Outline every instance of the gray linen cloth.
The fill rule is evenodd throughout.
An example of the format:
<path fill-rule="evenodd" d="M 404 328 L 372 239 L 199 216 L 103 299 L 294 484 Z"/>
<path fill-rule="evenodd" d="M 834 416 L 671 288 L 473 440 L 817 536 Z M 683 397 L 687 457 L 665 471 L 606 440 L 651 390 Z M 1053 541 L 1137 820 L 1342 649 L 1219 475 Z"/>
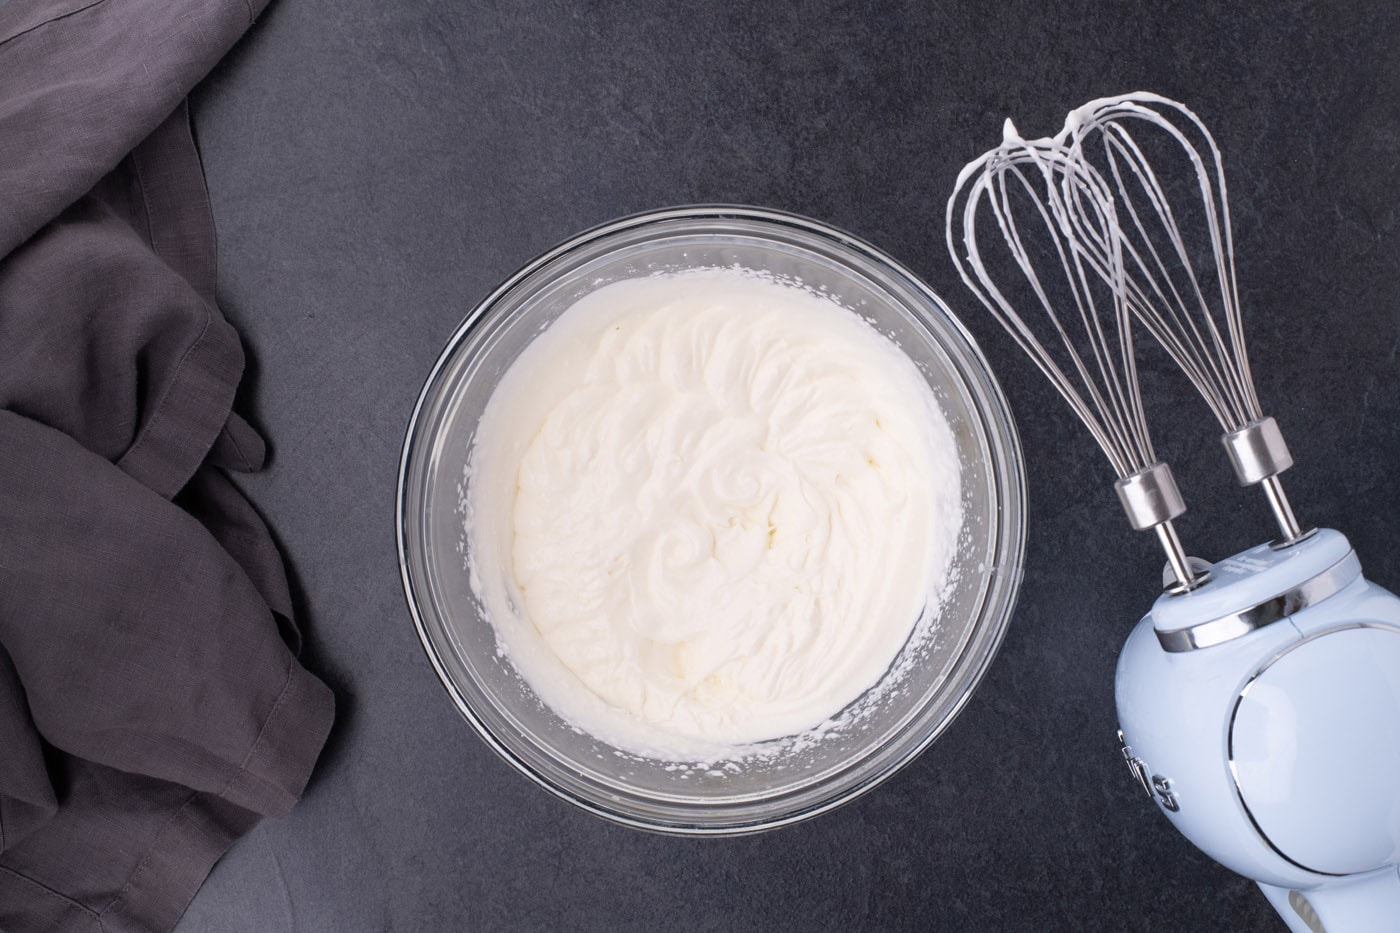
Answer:
<path fill-rule="evenodd" d="M 16 0 L 0 5 L 0 930 L 158 931 L 172 929 L 215 860 L 262 816 L 284 816 L 300 797 L 332 723 L 334 697 L 296 661 L 297 639 L 282 561 L 263 523 L 226 474 L 261 468 L 264 442 L 231 408 L 244 363 L 240 341 L 215 304 L 214 229 L 185 103 L 188 92 L 246 31 L 266 0 Z"/>

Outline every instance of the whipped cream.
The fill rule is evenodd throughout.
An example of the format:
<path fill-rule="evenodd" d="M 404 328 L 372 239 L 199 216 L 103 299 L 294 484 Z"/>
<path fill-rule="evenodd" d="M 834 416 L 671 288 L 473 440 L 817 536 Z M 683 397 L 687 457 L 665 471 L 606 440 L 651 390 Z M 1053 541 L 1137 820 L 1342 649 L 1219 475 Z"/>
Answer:
<path fill-rule="evenodd" d="M 468 535 L 472 586 L 497 632 L 498 645 L 537 694 L 567 721 L 623 749 L 650 756 L 679 757 L 801 733 L 828 720 L 882 679 L 921 617 L 935 611 L 951 566 L 962 519 L 955 440 L 926 382 L 908 357 L 857 315 L 813 291 L 738 270 L 714 269 L 625 280 L 601 287 L 576 303 L 532 342 L 498 383 L 476 434 L 467 474 Z"/>

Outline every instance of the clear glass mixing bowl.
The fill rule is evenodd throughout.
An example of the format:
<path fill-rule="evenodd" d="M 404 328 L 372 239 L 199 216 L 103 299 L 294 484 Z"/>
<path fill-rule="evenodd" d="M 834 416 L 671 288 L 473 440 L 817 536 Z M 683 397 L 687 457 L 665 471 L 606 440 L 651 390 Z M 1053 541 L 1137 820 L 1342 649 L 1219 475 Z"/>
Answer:
<path fill-rule="evenodd" d="M 546 789 L 594 813 L 633 826 L 678 833 L 729 834 L 761 830 L 813 816 L 873 788 L 929 745 L 962 709 L 1002 640 L 1019 586 L 1025 535 L 1024 480 L 1021 449 L 1005 399 L 975 343 L 940 299 L 905 268 L 867 244 L 822 224 L 779 212 L 739 207 L 689 207 L 624 218 L 576 237 L 531 262 L 472 311 L 453 335 L 426 381 L 408 428 L 400 468 L 397 515 L 399 559 L 409 606 L 426 652 L 460 712 L 504 759 Z M 700 770 L 626 754 L 574 728 L 541 702 L 497 649 L 495 634 L 468 585 L 461 483 L 478 421 L 499 378 L 538 333 L 582 296 L 612 281 L 663 271 L 737 266 L 805 282 L 871 321 L 917 363 L 946 414 L 960 451 L 964 517 L 954 585 L 931 637 L 906 646 L 891 669 L 907 668 L 897 685 L 853 725 L 782 754 L 746 761 L 734 771 L 718 763 Z"/>

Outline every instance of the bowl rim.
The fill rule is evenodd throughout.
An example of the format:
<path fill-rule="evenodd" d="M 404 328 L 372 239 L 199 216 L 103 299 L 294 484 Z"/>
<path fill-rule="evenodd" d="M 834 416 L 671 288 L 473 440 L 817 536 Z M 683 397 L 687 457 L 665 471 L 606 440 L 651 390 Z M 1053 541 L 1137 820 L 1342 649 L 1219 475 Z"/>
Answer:
<path fill-rule="evenodd" d="M 1026 545 L 1026 474 L 1019 432 L 1008 401 L 979 344 L 944 300 L 906 266 L 861 238 L 818 220 L 778 209 L 716 202 L 675 206 L 629 214 L 592 227 L 557 243 L 518 269 L 472 307 L 451 334 L 423 382 L 406 427 L 400 455 L 395 498 L 395 537 L 403 594 L 421 644 L 439 680 L 459 712 L 499 757 L 553 796 L 604 819 L 633 828 L 670 835 L 729 836 L 756 833 L 804 821 L 845 804 L 887 780 L 923 753 L 957 718 L 983 680 L 1000 649 L 1018 602 Z M 581 796 L 552 781 L 500 740 L 468 701 L 450 675 L 420 610 L 415 579 L 409 560 L 410 517 L 406 508 L 421 419 L 444 371 L 467 336 L 518 285 L 563 255 L 614 234 L 653 224 L 684 220 L 707 221 L 738 220 L 791 228 L 829 240 L 871 261 L 945 313 L 940 319 L 962 341 L 968 358 L 954 361 L 969 365 L 984 383 L 975 407 L 990 445 L 1005 447 L 995 453 L 1005 460 L 1002 471 L 989 470 L 995 489 L 995 539 L 992 553 L 1008 558 L 992 569 L 981 600 L 987 605 L 997 593 L 1006 608 L 981 644 L 979 661 L 968 667 L 962 666 L 977 639 L 967 639 L 949 669 L 968 685 L 927 733 L 887 766 L 813 804 L 770 817 L 701 824 L 649 820 Z M 1007 430 L 1001 436 L 985 428 L 998 421 Z M 709 805 L 697 802 L 694 813 L 704 812 Z"/>

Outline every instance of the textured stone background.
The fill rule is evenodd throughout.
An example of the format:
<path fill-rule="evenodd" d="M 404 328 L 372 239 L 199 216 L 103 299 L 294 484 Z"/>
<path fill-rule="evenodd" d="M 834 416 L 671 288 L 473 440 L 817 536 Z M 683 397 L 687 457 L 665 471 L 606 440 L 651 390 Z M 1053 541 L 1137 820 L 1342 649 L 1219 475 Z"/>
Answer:
<path fill-rule="evenodd" d="M 1094 96 L 1146 88 L 1186 101 L 1215 129 L 1227 159 L 1247 332 L 1261 399 L 1284 427 L 1298 462 L 1287 483 L 1302 521 L 1343 529 L 1377 582 L 1400 587 L 1395 463 L 1400 455 L 1400 272 L 1395 261 L 1400 181 L 1400 7 L 1388 3 L 1126 4 L 857 4 L 495 3 L 278 0 L 195 97 L 196 125 L 220 236 L 221 300 L 250 350 L 245 404 L 272 443 L 272 469 L 244 484 L 287 550 L 309 636 L 308 663 L 337 690 L 342 715 L 304 801 L 287 820 L 262 824 L 216 867 L 179 931 L 569 929 L 1283 930 L 1255 889 L 1191 848 L 1131 783 L 1116 750 L 1111 678 L 1121 640 L 1155 595 L 1161 557 L 1152 540 L 1126 529 L 1101 454 L 1030 365 L 962 289 L 943 246 L 943 209 L 958 168 L 997 141 L 1007 115 L 1029 136 L 1056 131 L 1066 110 Z M 402 599 L 393 541 L 393 495 L 401 436 L 421 381 L 453 327 L 501 279 L 555 241 L 622 214 L 685 202 L 750 202 L 810 215 L 872 240 L 924 276 L 976 334 L 1013 404 L 1029 464 L 1030 532 L 1022 599 L 1004 648 L 966 711 L 927 753 L 871 795 L 809 824 L 739 840 L 678 840 L 616 828 L 551 798 L 501 763 L 453 710 L 419 646 Z M 1265 539 L 1272 529 L 1261 495 L 1236 490 L 1204 408 L 1158 357 L 1144 364 L 1159 448 L 1173 463 L 1192 509 L 1178 525 L 1192 552 L 1216 559 Z"/>

